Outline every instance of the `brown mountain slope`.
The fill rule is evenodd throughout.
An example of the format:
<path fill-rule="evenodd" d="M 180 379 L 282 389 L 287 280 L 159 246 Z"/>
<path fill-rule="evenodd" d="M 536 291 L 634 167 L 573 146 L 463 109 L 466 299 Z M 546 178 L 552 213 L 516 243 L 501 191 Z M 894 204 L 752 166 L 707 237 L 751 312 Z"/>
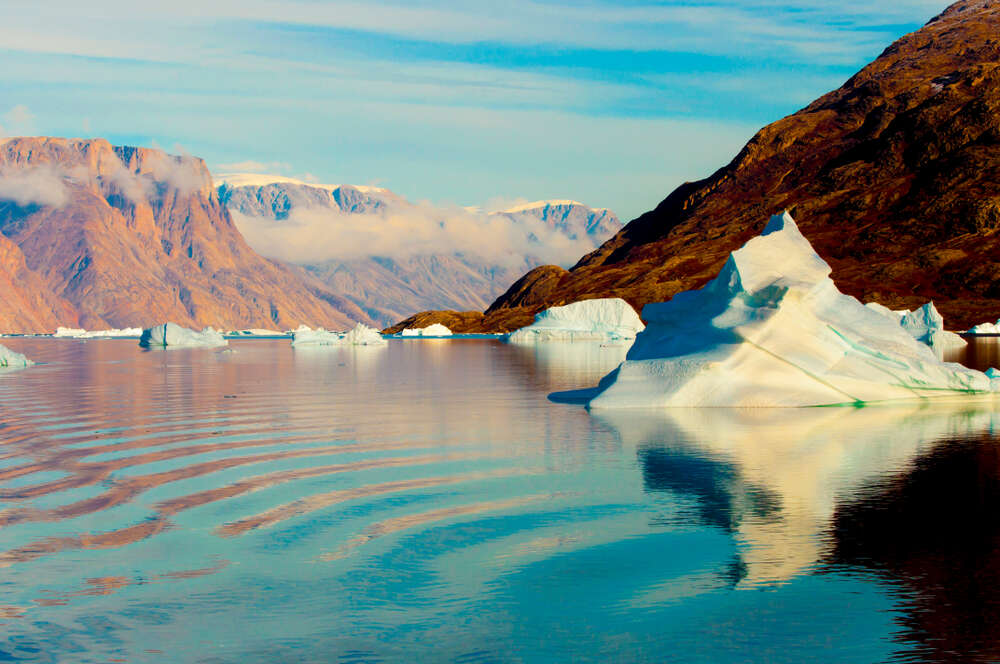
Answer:
<path fill-rule="evenodd" d="M 157 150 L 111 146 L 107 141 L 52 138 L 15 138 L 0 144 L 0 233 L 19 247 L 28 268 L 43 286 L 26 284 L 37 300 L 69 301 L 77 314 L 57 315 L 59 324 L 76 323 L 90 328 L 135 326 L 170 320 L 186 326 L 212 325 L 229 329 L 247 327 L 291 328 L 301 323 L 345 327 L 353 320 L 370 320 L 359 308 L 329 292 L 302 271 L 260 257 L 245 243 L 219 199 L 204 163 L 199 159 L 171 156 Z M 0 331 L 24 331 L 24 326 L 8 310 L 0 311 Z M 52 331 L 51 319 L 39 315 L 32 331 Z"/>
<path fill-rule="evenodd" d="M 27 268 L 23 254 L 18 246 L 0 234 L 0 313 L 4 331 L 10 333 L 27 333 L 53 330 L 60 325 L 75 326 L 78 322 L 78 316 L 74 307 L 68 302 L 58 297 L 46 287 L 39 276 Z"/>
<path fill-rule="evenodd" d="M 524 278 L 535 286 L 502 296 L 488 310 L 482 329 L 487 332 L 530 322 L 532 314 L 545 307 L 593 297 L 622 296 L 638 307 L 702 285 L 719 271 L 727 255 L 760 230 L 770 214 L 789 208 L 803 231 L 833 268 L 833 276 L 842 290 L 864 300 L 876 300 L 895 308 L 910 307 L 934 299 L 951 327 L 962 328 L 1000 316 L 1000 32 L 1000 2 L 992 0 L 959 1 L 920 30 L 902 38 L 838 90 L 824 96 L 801 111 L 761 130 L 732 162 L 705 180 L 682 185 L 654 210 L 643 215 L 553 283 L 553 268 L 539 268 Z"/>

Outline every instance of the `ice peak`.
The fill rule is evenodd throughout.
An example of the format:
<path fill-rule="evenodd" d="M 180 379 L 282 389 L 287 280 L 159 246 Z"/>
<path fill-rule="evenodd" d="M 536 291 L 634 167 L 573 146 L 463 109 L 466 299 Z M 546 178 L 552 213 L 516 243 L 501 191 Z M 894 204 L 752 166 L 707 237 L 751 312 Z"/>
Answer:
<path fill-rule="evenodd" d="M 741 248 L 733 253 L 717 280 L 721 279 L 728 289 L 741 289 L 748 293 L 754 293 L 778 282 L 789 284 L 815 285 L 828 279 L 832 269 L 815 251 L 807 239 L 803 236 L 790 214 L 786 212 L 771 218 L 761 235 L 752 239 Z"/>
<path fill-rule="evenodd" d="M 773 215 L 769 220 L 760 236 L 766 236 L 770 234 L 787 230 L 801 235 L 796 223 L 790 213 L 787 210 L 780 214 Z"/>

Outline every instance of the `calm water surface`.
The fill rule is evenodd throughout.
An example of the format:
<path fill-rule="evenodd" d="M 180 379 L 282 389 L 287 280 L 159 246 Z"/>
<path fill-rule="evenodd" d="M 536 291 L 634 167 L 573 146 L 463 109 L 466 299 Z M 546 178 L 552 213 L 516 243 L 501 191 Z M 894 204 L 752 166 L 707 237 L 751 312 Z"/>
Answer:
<path fill-rule="evenodd" d="M 528 350 L 483 340 L 406 340 L 381 348 L 293 350 L 287 340 L 235 340 L 229 350 L 140 351 L 133 340 L 100 341 L 5 339 L 4 344 L 45 364 L 0 377 L 0 661 L 83 662 L 768 662 L 997 661 L 1000 657 L 1000 417 L 990 402 L 841 409 L 596 414 L 545 399 L 553 391 L 590 386 L 622 360 L 626 348 L 560 344 Z"/>

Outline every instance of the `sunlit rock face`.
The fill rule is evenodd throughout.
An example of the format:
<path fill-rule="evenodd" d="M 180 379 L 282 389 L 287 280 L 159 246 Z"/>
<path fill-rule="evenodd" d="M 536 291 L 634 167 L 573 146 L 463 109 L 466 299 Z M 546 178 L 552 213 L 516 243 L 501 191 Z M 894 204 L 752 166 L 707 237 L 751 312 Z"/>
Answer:
<path fill-rule="evenodd" d="M 671 409 L 660 411 L 601 411 L 593 416 L 619 434 L 623 446 L 634 448 L 642 468 L 646 490 L 693 498 L 702 522 L 730 533 L 739 549 L 740 566 L 738 585 L 750 588 L 786 582 L 827 560 L 835 546 L 848 548 L 834 541 L 834 517 L 871 487 L 912 472 L 919 459 L 946 441 L 966 439 L 994 431 L 1000 423 L 1000 414 L 988 404 L 963 404 L 941 401 L 930 404 L 915 404 L 855 409 Z"/>
<path fill-rule="evenodd" d="M 85 140 L 39 137 L 7 139 L 0 144 L 0 292 L 0 332 L 50 332 L 58 326 L 105 329 L 147 326 L 167 319 L 196 328 L 211 324 L 229 329 L 249 327 L 293 327 L 299 324 L 346 325 L 351 319 L 369 321 L 367 315 L 297 269 L 261 257 L 248 246 L 217 196 L 210 173 L 200 159 L 170 155 L 155 149 L 114 146 L 102 139 Z"/>
<path fill-rule="evenodd" d="M 887 316 L 840 292 L 830 277 L 831 269 L 801 233 L 788 213 L 771 218 L 762 234 L 731 255 L 719 275 L 702 289 L 678 294 L 670 302 L 647 305 L 642 313 L 649 326 L 638 336 L 622 366 L 605 378 L 588 405 L 593 409 L 660 407 L 793 407 L 863 403 L 992 393 L 991 380 L 983 373 L 941 361 L 928 344 L 918 340 L 895 316 Z"/>

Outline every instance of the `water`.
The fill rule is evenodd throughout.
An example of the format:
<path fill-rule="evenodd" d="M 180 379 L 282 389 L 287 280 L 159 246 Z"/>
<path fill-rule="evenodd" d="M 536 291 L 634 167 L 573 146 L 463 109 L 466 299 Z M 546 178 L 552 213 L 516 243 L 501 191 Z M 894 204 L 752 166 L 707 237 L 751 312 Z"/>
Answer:
<path fill-rule="evenodd" d="M 565 344 L 526 350 L 483 340 L 406 340 L 381 348 L 292 350 L 286 340 L 236 340 L 228 353 L 212 350 L 140 351 L 132 341 L 4 339 L 4 344 L 46 364 L 0 377 L 0 661 L 83 662 L 747 662 L 997 661 L 1000 652 L 1000 456 L 994 434 L 1000 419 L 990 403 L 960 402 L 880 408 L 596 414 L 545 399 L 549 392 L 590 386 L 622 359 L 625 348 Z"/>

